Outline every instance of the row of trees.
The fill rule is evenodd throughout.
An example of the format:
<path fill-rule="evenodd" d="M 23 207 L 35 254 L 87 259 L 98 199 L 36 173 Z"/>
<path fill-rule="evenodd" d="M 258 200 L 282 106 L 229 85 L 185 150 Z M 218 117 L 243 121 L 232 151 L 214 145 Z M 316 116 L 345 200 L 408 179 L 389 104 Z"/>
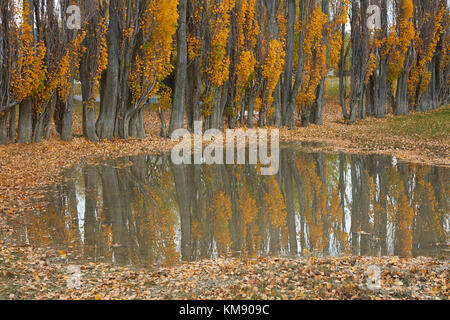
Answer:
<path fill-rule="evenodd" d="M 350 92 L 348 96 L 344 83 L 344 66 L 340 64 L 339 73 L 341 86 L 340 98 L 344 117 L 353 122 L 358 118 L 372 115 L 383 118 L 389 110 L 398 115 L 405 115 L 412 110 L 420 112 L 433 110 L 444 104 L 448 104 L 449 98 L 449 61 L 448 57 L 449 33 L 448 25 L 449 21 L 448 5 L 447 1 L 434 0 L 430 1 L 405 0 L 399 1 L 378 1 L 380 12 L 380 28 L 374 32 L 368 29 L 368 25 L 362 16 L 357 13 L 370 11 L 370 0 L 352 1 L 351 40 L 351 77 Z M 346 100 L 349 96 L 349 112 L 346 108 Z M 346 54 L 341 51 L 341 57 Z"/>
<path fill-rule="evenodd" d="M 82 29 L 68 28 L 68 8 L 73 4 L 71 0 L 3 0 L 0 9 L 0 143 L 15 142 L 23 143 L 36 142 L 49 136 L 52 120 L 63 141 L 72 138 L 73 91 L 76 79 L 81 82 L 83 106 L 83 135 L 90 140 L 136 137 L 145 136 L 143 110 L 150 97 L 159 97 L 153 107 L 160 117 L 163 136 L 185 126 L 192 130 L 194 121 L 204 120 L 205 128 L 266 125 L 294 127 L 298 118 L 302 125 L 322 124 L 325 106 L 326 78 L 330 70 L 339 73 L 340 101 L 344 118 L 352 122 L 367 116 L 383 117 L 389 112 L 401 115 L 412 111 L 429 111 L 449 102 L 449 8 L 446 0 L 195 0 L 101 0 L 79 1 Z M 165 112 L 171 108 L 170 127 L 166 128 Z M 19 105 L 18 129 L 16 125 L 16 105 Z M 371 29 L 369 22 L 373 19 L 377 28 Z M 166 80 L 171 77 L 175 79 L 172 83 Z M 99 95 L 100 105 L 95 104 Z"/>

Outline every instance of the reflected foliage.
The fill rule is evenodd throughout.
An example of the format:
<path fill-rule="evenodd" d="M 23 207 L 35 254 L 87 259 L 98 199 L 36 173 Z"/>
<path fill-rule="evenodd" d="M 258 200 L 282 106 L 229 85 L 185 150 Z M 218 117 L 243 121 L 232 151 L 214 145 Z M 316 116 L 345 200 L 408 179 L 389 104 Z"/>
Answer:
<path fill-rule="evenodd" d="M 281 149 L 280 172 L 275 176 L 258 176 L 256 166 L 204 165 L 173 165 L 168 155 L 129 157 L 92 166 L 71 169 L 66 175 L 65 183 L 52 187 L 48 194 L 48 204 L 45 212 L 36 212 L 27 216 L 26 228 L 22 230 L 23 237 L 36 245 L 56 247 L 60 250 L 79 253 L 84 259 L 92 261 L 108 261 L 122 265 L 130 264 L 140 267 L 167 265 L 225 255 L 248 257 L 259 255 L 288 256 L 335 256 L 349 254 L 358 255 L 441 256 L 446 254 L 449 231 L 449 169 L 398 163 L 391 158 L 356 155 L 328 155 L 321 153 L 307 153 L 291 148 Z"/>

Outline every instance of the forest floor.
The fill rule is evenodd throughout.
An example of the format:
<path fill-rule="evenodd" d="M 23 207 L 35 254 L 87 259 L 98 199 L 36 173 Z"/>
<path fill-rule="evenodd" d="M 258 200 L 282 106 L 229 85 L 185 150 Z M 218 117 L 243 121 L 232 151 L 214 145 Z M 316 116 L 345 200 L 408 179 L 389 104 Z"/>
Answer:
<path fill-rule="evenodd" d="M 0 299 L 77 299 L 98 300 L 121 299 L 160 299 L 177 300 L 182 299 L 207 300 L 211 299 L 218 300 L 268 300 L 363 299 L 404 300 L 425 299 L 449 299 L 450 294 L 448 261 L 419 258 L 401 259 L 397 257 L 384 257 L 306 258 L 298 260 L 275 258 L 263 258 L 247 259 L 225 258 L 186 263 L 173 267 L 151 271 L 133 269 L 98 263 L 88 263 L 77 267 L 76 271 L 68 265 L 66 253 L 37 248 L 3 246 L 0 242 Z M 371 282 L 375 287 L 370 286 L 369 278 L 376 276 L 373 270 L 378 270 L 380 276 Z"/>
<path fill-rule="evenodd" d="M 106 265 L 104 278 L 97 278 L 90 272 L 99 271 L 96 267 L 86 266 L 87 288 L 91 288 L 88 293 L 66 292 L 56 289 L 55 285 L 63 281 L 62 274 L 56 271 L 61 267 L 56 264 L 42 266 L 42 249 L 26 247 L 14 242 L 14 231 L 10 223 L 22 213 L 36 209 L 36 200 L 43 196 L 43 187 L 58 183 L 62 177 L 63 170 L 79 163 L 95 163 L 110 158 L 168 151 L 176 143 L 159 137 L 159 119 L 154 112 L 146 112 L 145 118 L 147 137 L 143 139 L 104 141 L 93 143 L 82 138 L 81 113 L 78 105 L 74 117 L 74 138 L 72 142 L 62 142 L 52 129 L 50 139 L 37 144 L 25 145 L 12 144 L 0 147 L 0 247 L 0 297 L 11 298 L 108 298 L 100 289 L 109 288 L 118 295 L 112 297 L 185 298 L 179 287 L 184 285 L 183 278 L 143 274 L 128 270 L 122 271 Z M 448 106 L 434 112 L 398 117 L 389 116 L 385 119 L 371 118 L 349 125 L 342 120 L 339 105 L 329 103 L 323 126 L 310 126 L 306 128 L 280 129 L 281 142 L 317 142 L 316 149 L 331 152 L 382 154 L 394 156 L 401 160 L 431 165 L 450 167 L 450 110 Z M 448 297 L 448 271 L 446 271 L 446 283 L 442 283 L 441 272 L 446 263 L 427 259 L 417 260 L 413 259 L 392 263 L 391 258 L 372 259 L 359 257 L 355 270 L 348 275 L 352 280 L 347 284 L 338 286 L 329 281 L 305 282 L 300 273 L 298 282 L 279 280 L 280 290 L 275 286 L 264 286 L 266 291 L 253 293 L 238 291 L 257 288 L 259 272 L 274 271 L 274 277 L 283 271 L 293 278 L 300 271 L 283 269 L 288 265 L 315 273 L 322 268 L 334 269 L 332 260 L 309 260 L 309 265 L 319 267 L 314 271 L 300 268 L 301 261 L 280 260 L 278 265 L 275 260 L 258 260 L 252 264 L 253 273 L 241 278 L 241 285 L 237 286 L 236 273 L 220 287 L 224 291 L 215 298 L 303 298 L 371 298 L 367 291 L 359 290 L 356 280 L 360 279 L 362 264 L 379 263 L 384 266 L 401 270 L 404 266 L 416 270 L 409 275 L 420 277 L 427 283 L 421 293 L 425 298 Z M 219 262 L 201 262 L 162 271 L 170 275 L 177 275 L 183 272 L 194 272 L 196 267 L 206 270 L 192 278 L 191 285 L 200 288 L 208 285 L 212 270 L 220 271 L 228 264 L 239 270 L 243 268 L 241 262 L 232 259 Z M 159 294 L 141 292 L 142 288 L 124 287 L 126 278 L 131 284 L 141 277 L 147 280 L 150 288 L 158 285 Z M 373 297 L 400 298 L 417 298 L 417 292 L 402 293 L 388 291 Z M 23 249 L 23 259 L 7 258 L 15 252 L 19 254 Z M 201 293 L 192 291 L 188 298 L 202 298 Z M 348 260 L 336 259 L 336 269 L 341 263 L 345 266 Z M 35 274 L 34 270 L 49 270 L 46 275 Z M 114 282 L 106 279 L 120 279 L 117 283 L 118 289 L 113 290 Z M 294 296 L 287 288 L 293 288 Z M 37 288 L 35 294 L 30 286 Z M 209 297 L 214 296 L 209 290 Z M 325 289 L 321 283 L 328 285 Z M 409 281 L 401 278 L 401 282 Z M 211 270 L 206 267 L 211 264 Z"/>

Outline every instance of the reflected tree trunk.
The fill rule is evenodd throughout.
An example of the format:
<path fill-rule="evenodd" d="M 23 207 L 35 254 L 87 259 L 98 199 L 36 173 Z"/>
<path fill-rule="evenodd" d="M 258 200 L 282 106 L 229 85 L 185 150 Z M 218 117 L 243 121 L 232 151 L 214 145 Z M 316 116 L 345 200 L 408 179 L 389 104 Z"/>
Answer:
<path fill-rule="evenodd" d="M 97 238 L 99 230 L 98 231 L 97 224 L 97 168 L 89 166 L 84 169 L 85 195 L 85 247 L 87 247 L 87 255 L 97 258 Z"/>
<path fill-rule="evenodd" d="M 182 260 L 187 261 L 192 261 L 191 244 L 191 225 L 190 204 L 190 200 L 189 191 L 191 187 L 190 181 L 188 181 L 187 172 L 187 165 L 172 165 L 171 167 L 174 179 L 176 191 L 176 198 L 178 203 L 180 216 L 181 232 L 181 252 Z"/>
<path fill-rule="evenodd" d="M 376 161 L 376 170 L 378 178 L 377 193 L 378 191 L 377 204 L 377 208 L 375 212 L 375 239 L 378 245 L 379 249 L 379 253 L 381 256 L 385 256 L 388 254 L 387 247 L 387 241 L 388 215 L 387 211 L 388 183 L 387 168 L 389 164 L 387 158 L 381 158 Z"/>
<path fill-rule="evenodd" d="M 293 180 L 294 171 L 298 176 L 298 169 L 296 163 L 296 155 L 294 151 L 288 150 L 283 150 L 286 155 L 282 158 L 283 164 L 281 168 L 285 199 L 287 214 L 287 223 L 289 239 L 289 246 L 290 254 L 294 256 L 298 254 L 297 234 L 296 225 L 296 214 L 294 204 L 294 195 L 293 197 L 294 189 Z"/>
<path fill-rule="evenodd" d="M 106 219 L 106 223 L 111 225 L 114 258 L 117 263 L 122 265 L 126 263 L 128 259 L 127 258 L 126 240 L 124 237 L 124 226 L 125 222 L 122 214 L 123 206 L 123 201 L 117 170 L 111 166 L 104 166 L 98 169 L 102 181 L 103 199 L 103 213 Z"/>

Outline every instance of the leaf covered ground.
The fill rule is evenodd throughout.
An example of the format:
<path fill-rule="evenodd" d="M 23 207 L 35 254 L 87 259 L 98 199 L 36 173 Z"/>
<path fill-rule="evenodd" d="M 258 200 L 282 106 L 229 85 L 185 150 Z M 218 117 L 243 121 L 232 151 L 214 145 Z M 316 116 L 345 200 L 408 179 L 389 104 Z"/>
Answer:
<path fill-rule="evenodd" d="M 403 259 L 395 257 L 372 258 L 368 257 L 324 258 L 308 258 L 297 260 L 274 258 L 237 259 L 233 258 L 221 258 L 183 264 L 178 266 L 151 271 L 147 269 L 139 270 L 100 263 L 90 263 L 78 265 L 80 273 L 78 286 L 70 289 L 68 283 L 72 274 L 69 260 L 65 253 L 44 249 L 28 247 L 14 247 L 0 245 L 0 299 L 86 299 L 90 300 L 123 299 L 208 299 L 220 300 L 247 299 L 254 300 L 333 299 L 449 299 L 449 262 L 427 258 Z M 371 265 L 380 269 L 379 289 L 369 289 L 367 285 Z"/>

